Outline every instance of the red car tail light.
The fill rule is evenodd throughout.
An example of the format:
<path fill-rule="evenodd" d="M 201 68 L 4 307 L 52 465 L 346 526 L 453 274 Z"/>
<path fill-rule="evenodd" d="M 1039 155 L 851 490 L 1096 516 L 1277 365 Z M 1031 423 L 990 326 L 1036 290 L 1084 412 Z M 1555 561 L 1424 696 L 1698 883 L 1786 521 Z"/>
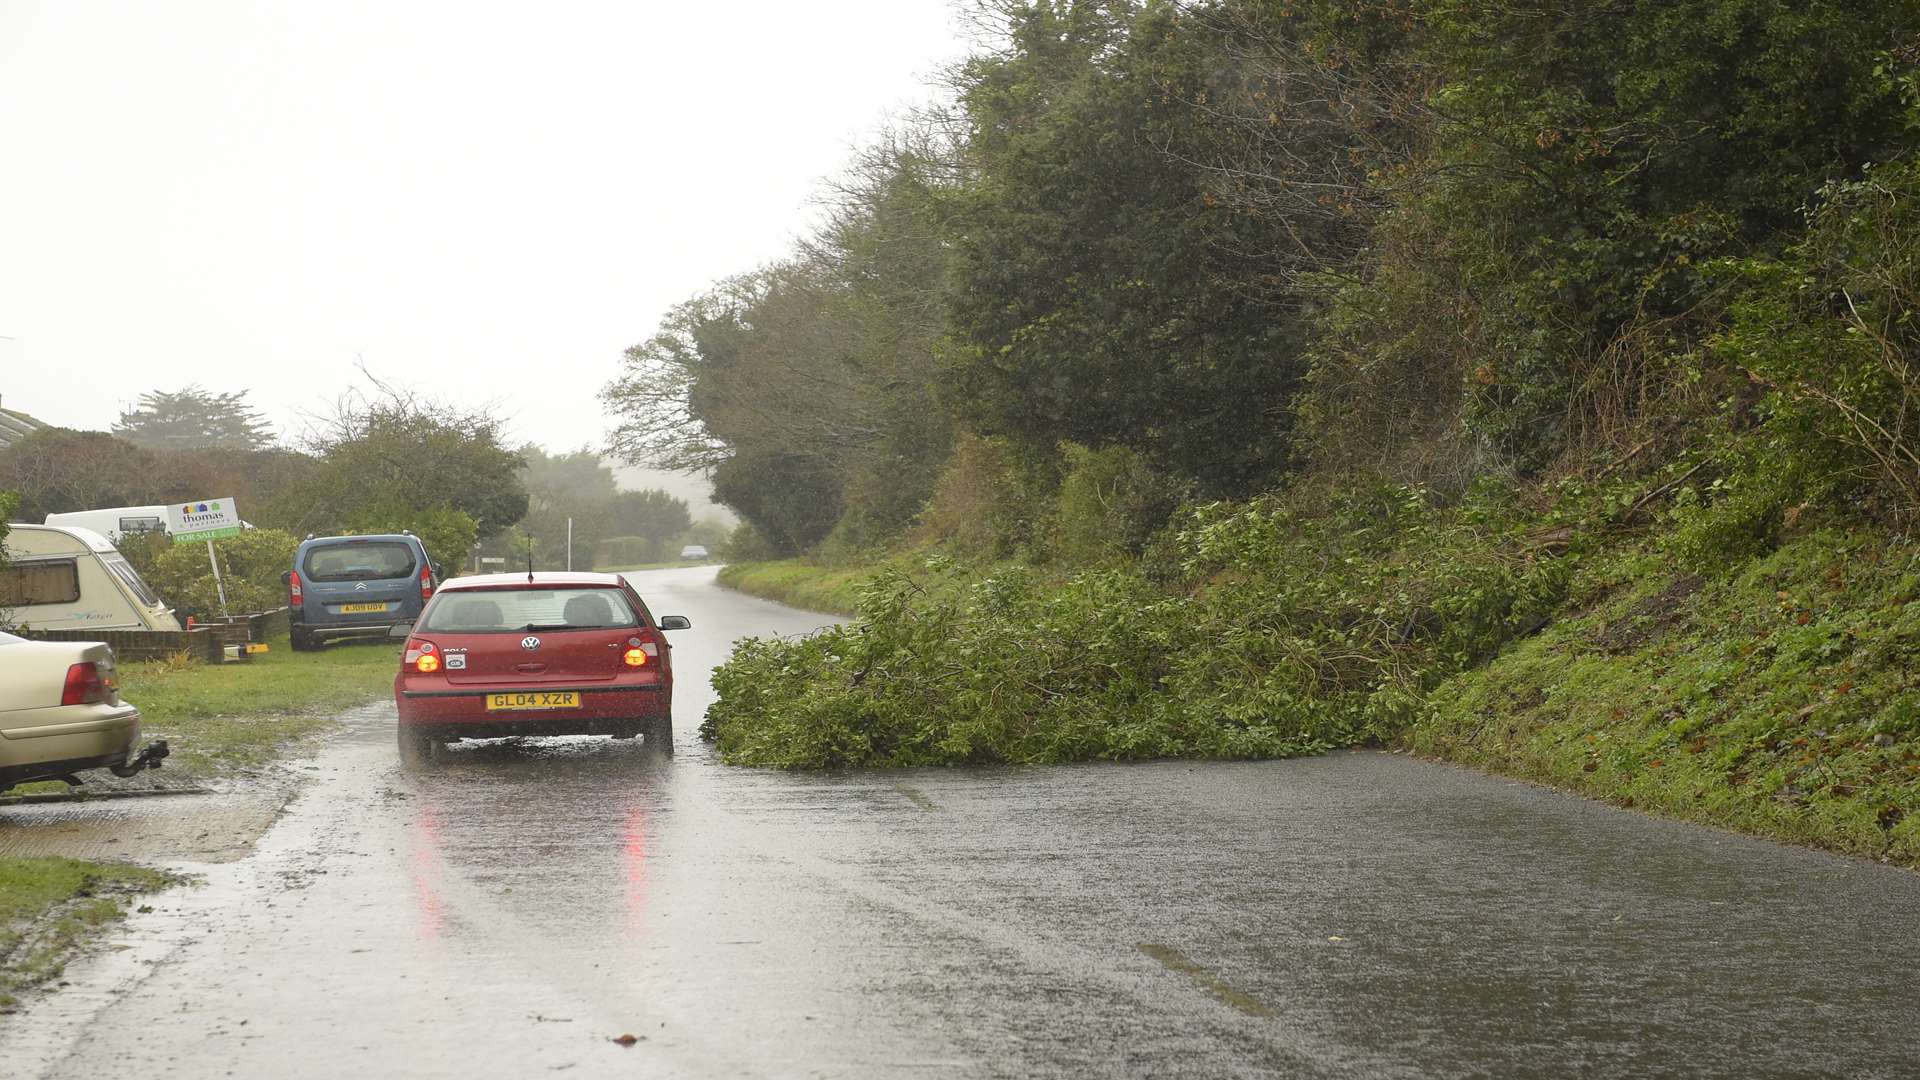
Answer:
<path fill-rule="evenodd" d="M 430 599 L 433 593 L 432 571 L 430 565 L 422 565 L 419 583 L 422 601 Z"/>
<path fill-rule="evenodd" d="M 624 663 L 630 667 L 643 667 L 649 662 L 649 655 L 643 647 L 628 648 L 624 655 Z"/>
<path fill-rule="evenodd" d="M 288 579 L 289 599 L 289 607 L 298 608 L 302 606 L 303 598 L 303 588 L 299 573 L 295 572 L 290 574 Z"/>
<path fill-rule="evenodd" d="M 403 665 L 424 674 L 430 674 L 438 671 L 442 664 L 436 647 L 432 642 L 410 639 L 407 644 L 403 659 Z"/>
<path fill-rule="evenodd" d="M 111 686 L 100 666 L 93 663 L 75 663 L 69 667 L 66 675 L 61 702 L 63 706 L 109 702 L 111 696 Z"/>

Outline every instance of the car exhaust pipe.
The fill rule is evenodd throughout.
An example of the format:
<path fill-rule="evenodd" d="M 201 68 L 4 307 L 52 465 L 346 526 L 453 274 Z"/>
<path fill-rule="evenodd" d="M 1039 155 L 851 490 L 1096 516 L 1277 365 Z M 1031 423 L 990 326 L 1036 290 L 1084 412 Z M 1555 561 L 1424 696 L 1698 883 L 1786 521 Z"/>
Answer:
<path fill-rule="evenodd" d="M 131 777 L 147 769 L 159 768 L 163 760 L 171 754 L 166 740 L 157 740 L 141 750 L 139 754 L 122 765 L 109 766 L 109 771 L 120 777 Z"/>

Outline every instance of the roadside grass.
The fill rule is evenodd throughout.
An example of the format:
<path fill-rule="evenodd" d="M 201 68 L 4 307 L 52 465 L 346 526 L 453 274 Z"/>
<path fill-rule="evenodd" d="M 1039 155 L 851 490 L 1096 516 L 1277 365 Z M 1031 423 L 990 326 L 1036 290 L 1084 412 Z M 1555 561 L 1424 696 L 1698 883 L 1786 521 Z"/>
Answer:
<path fill-rule="evenodd" d="M 245 663 L 209 665 L 156 662 L 128 664 L 121 669 L 123 697 L 141 707 L 144 739 L 167 738 L 173 752 L 166 766 L 202 774 L 267 764 L 287 746 L 330 728 L 337 710 L 376 700 L 389 692 L 398 663 L 395 643 L 384 641 L 334 643 L 317 652 L 295 653 L 282 637 L 271 642 L 271 650 Z"/>
<path fill-rule="evenodd" d="M 133 896 L 163 887 L 173 879 L 159 871 L 126 865 L 93 863 L 59 858 L 0 858 L 0 1011 L 12 1011 L 18 1004 L 20 994 L 57 976 L 82 940 L 118 920 Z"/>
<path fill-rule="evenodd" d="M 855 613 L 858 589 L 876 573 L 876 566 L 827 567 L 804 558 L 729 564 L 720 570 L 717 580 L 722 586 L 793 607 L 850 616 Z"/>
<path fill-rule="evenodd" d="M 909 574 L 925 588 L 937 592 L 955 589 L 983 578 L 1010 564 L 975 564 L 944 557 L 937 548 L 918 548 L 897 552 L 875 561 L 851 563 L 828 563 L 804 557 L 788 559 L 728 564 L 721 569 L 716 580 L 724 587 L 794 607 L 850 617 L 856 616 L 862 590 L 886 574 Z"/>
<path fill-rule="evenodd" d="M 1615 804 L 1920 868 L 1920 673 L 1910 661 L 1920 650 L 1920 578 L 1912 548 L 1879 533 L 1825 531 L 1795 539 L 1771 554 L 1716 577 L 1679 573 L 1653 546 L 1614 553 L 1579 575 L 1565 617 L 1486 664 L 1443 683 L 1399 741 L 1417 752 L 1553 785 Z"/>

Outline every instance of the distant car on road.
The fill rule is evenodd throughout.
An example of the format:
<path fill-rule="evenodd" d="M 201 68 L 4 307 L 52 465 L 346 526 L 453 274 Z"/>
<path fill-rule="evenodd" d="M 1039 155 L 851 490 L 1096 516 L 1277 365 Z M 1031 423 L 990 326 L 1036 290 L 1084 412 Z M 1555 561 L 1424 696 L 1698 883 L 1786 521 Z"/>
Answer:
<path fill-rule="evenodd" d="M 292 569 L 282 575 L 288 589 L 292 648 L 301 651 L 316 649 L 327 640 L 386 635 L 394 625 L 415 621 L 439 585 L 442 569 L 431 561 L 421 541 L 410 533 L 308 538 L 296 548 Z"/>
<path fill-rule="evenodd" d="M 137 708 L 119 697 L 113 652 L 106 644 L 86 642 L 37 642 L 0 632 L 0 791 L 28 782 L 61 778 L 77 783 L 74 773 L 104 767 L 123 777 L 157 765 L 168 753 L 165 741 L 156 742 L 136 754 L 141 719 Z"/>
<path fill-rule="evenodd" d="M 681 549 L 679 557 L 683 560 L 705 560 L 711 557 L 709 551 L 705 546 L 695 544 L 686 546 Z"/>
<path fill-rule="evenodd" d="M 641 734 L 655 750 L 673 752 L 671 649 L 663 632 L 690 628 L 690 621 L 677 615 L 656 619 L 624 576 L 597 573 L 548 572 L 464 577 L 449 582 L 426 606 L 407 638 L 395 684 L 399 752 L 404 765 L 427 763 L 442 744 L 459 739 L 591 734 L 630 738 Z"/>

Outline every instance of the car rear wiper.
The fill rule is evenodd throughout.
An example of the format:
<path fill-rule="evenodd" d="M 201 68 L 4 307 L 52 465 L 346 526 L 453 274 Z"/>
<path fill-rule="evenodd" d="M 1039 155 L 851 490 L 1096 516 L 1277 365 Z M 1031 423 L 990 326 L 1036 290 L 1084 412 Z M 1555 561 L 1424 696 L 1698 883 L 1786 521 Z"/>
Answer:
<path fill-rule="evenodd" d="M 569 623 L 561 623 L 539 624 L 529 623 L 521 629 L 526 632 L 545 631 L 559 631 L 582 628 Z"/>

